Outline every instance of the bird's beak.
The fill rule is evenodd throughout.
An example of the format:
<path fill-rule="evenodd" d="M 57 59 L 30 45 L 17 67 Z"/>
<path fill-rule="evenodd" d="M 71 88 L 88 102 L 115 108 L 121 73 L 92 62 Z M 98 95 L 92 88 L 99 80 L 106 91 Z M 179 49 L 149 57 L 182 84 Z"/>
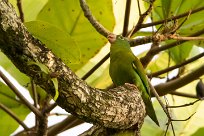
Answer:
<path fill-rule="evenodd" d="M 116 41 L 116 35 L 114 34 L 109 34 L 107 37 L 109 42 L 112 44 L 113 43 Z"/>

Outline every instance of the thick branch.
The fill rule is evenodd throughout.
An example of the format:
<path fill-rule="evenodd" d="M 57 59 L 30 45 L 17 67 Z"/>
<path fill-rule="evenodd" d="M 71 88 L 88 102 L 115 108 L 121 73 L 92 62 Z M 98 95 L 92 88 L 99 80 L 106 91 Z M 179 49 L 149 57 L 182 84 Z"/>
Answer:
<path fill-rule="evenodd" d="M 201 76 L 204 75 L 204 65 L 202 65 L 196 69 L 188 74 L 182 77 L 178 78 L 174 80 L 168 81 L 170 82 L 160 84 L 155 86 L 155 88 L 160 96 L 164 95 L 181 87 L 197 79 Z"/>
<path fill-rule="evenodd" d="M 6 0 L 0 0 L 0 48 L 20 71 L 30 76 L 34 80 L 36 84 L 42 87 L 48 93 L 54 96 L 55 92 L 55 88 L 52 81 L 50 76 L 53 73 L 57 73 L 57 77 L 58 85 L 59 96 L 56 103 L 67 111 L 80 118 L 88 122 L 101 125 L 105 127 L 123 129 L 128 128 L 132 126 L 140 121 L 144 119 L 145 113 L 145 107 L 139 92 L 135 86 L 128 84 L 112 89 L 108 91 L 103 91 L 93 88 L 89 86 L 83 81 L 79 78 L 58 58 L 47 48 L 38 40 L 33 37 L 27 30 L 23 24 L 17 16 L 12 6 L 8 4 Z M 43 72 L 37 65 L 29 65 L 31 61 L 42 64 L 48 68 L 50 75 Z"/>

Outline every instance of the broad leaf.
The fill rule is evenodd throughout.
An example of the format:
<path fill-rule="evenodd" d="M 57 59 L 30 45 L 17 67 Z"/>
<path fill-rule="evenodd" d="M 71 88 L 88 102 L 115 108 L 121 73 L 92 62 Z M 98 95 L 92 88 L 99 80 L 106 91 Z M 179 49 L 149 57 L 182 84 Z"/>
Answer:
<path fill-rule="evenodd" d="M 24 18 L 25 22 L 30 21 L 31 21 L 35 20 L 37 16 L 40 11 L 44 6 L 47 2 L 49 0 L 21 0 L 23 13 L 24 14 Z M 17 7 L 17 0 L 9 0 L 15 8 L 17 13 L 19 13 L 19 11 Z"/>
<path fill-rule="evenodd" d="M 30 32 L 36 37 L 42 41 L 48 48 L 52 49 L 53 52 L 59 57 L 67 64 L 69 65 L 71 63 L 78 63 L 80 58 L 80 53 L 75 41 L 70 36 L 68 33 L 66 33 L 57 27 L 46 22 L 40 21 L 33 21 L 25 23 L 29 31 Z"/>
<path fill-rule="evenodd" d="M 23 121 L 28 114 L 30 112 L 28 108 L 23 105 L 19 100 L 17 100 L 16 96 L 12 91 L 12 90 L 2 83 L 0 81 L 0 103 L 4 104 L 7 107 L 18 116 L 18 118 L 22 120 Z M 4 111 L 0 108 L 0 114 L 1 118 L 0 125 L 0 134 L 7 135 L 9 135 L 15 131 L 19 125 L 17 122 Z"/>
<path fill-rule="evenodd" d="M 1 66 L 12 76 L 17 80 L 19 84 L 24 85 L 26 85 L 28 82 L 29 84 L 30 78 L 28 77 L 24 74 L 20 72 L 8 58 L 0 51 L 0 66 Z"/>
<path fill-rule="evenodd" d="M 104 45 L 107 41 L 106 38 L 105 38 L 98 33 L 84 16 L 78 0 L 62 0 L 64 1 L 49 0 L 49 1 L 42 10 L 36 19 L 46 21 L 60 28 L 66 33 L 68 34 L 76 41 L 77 45 L 81 51 L 81 56 L 82 56 L 79 64 L 69 65 L 70 66 L 72 70 L 76 71 L 77 70 L 89 61 L 89 59 L 93 57 Z M 96 2 L 95 0 L 87 0 L 89 6 L 92 13 L 97 19 L 101 24 L 111 31 L 112 29 L 113 31 L 114 21 L 114 17 L 112 11 L 112 2 L 109 0 L 101 0 Z"/>

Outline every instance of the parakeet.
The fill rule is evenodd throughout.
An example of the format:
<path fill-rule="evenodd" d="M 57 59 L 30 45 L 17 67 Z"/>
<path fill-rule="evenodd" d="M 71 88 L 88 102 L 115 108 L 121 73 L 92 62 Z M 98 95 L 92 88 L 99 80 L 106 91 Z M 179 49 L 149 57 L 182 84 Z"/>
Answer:
<path fill-rule="evenodd" d="M 110 64 L 109 73 L 111 78 L 113 82 L 116 86 L 125 85 L 123 84 L 128 83 L 135 84 L 141 92 L 141 95 L 146 107 L 146 112 L 149 117 L 159 126 L 159 123 L 156 116 L 150 97 L 150 90 L 147 78 L 143 67 L 141 63 L 137 57 L 135 56 L 131 50 L 129 42 L 123 37 L 119 35 L 110 34 L 109 36 L 108 34 L 108 39 L 111 44 L 110 51 Z"/>

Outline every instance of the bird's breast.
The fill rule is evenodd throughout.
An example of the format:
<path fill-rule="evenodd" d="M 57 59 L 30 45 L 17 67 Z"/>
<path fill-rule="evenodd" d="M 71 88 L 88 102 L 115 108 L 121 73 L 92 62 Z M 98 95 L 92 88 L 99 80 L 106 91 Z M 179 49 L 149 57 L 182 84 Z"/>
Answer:
<path fill-rule="evenodd" d="M 133 71 L 134 71 L 132 67 L 132 61 L 131 61 L 127 59 L 122 58 L 124 57 L 120 57 L 112 59 L 110 61 L 110 67 L 109 72 L 113 82 L 116 86 L 122 85 L 126 83 L 133 83 L 132 78 L 133 80 L 132 76 L 134 75 Z"/>

